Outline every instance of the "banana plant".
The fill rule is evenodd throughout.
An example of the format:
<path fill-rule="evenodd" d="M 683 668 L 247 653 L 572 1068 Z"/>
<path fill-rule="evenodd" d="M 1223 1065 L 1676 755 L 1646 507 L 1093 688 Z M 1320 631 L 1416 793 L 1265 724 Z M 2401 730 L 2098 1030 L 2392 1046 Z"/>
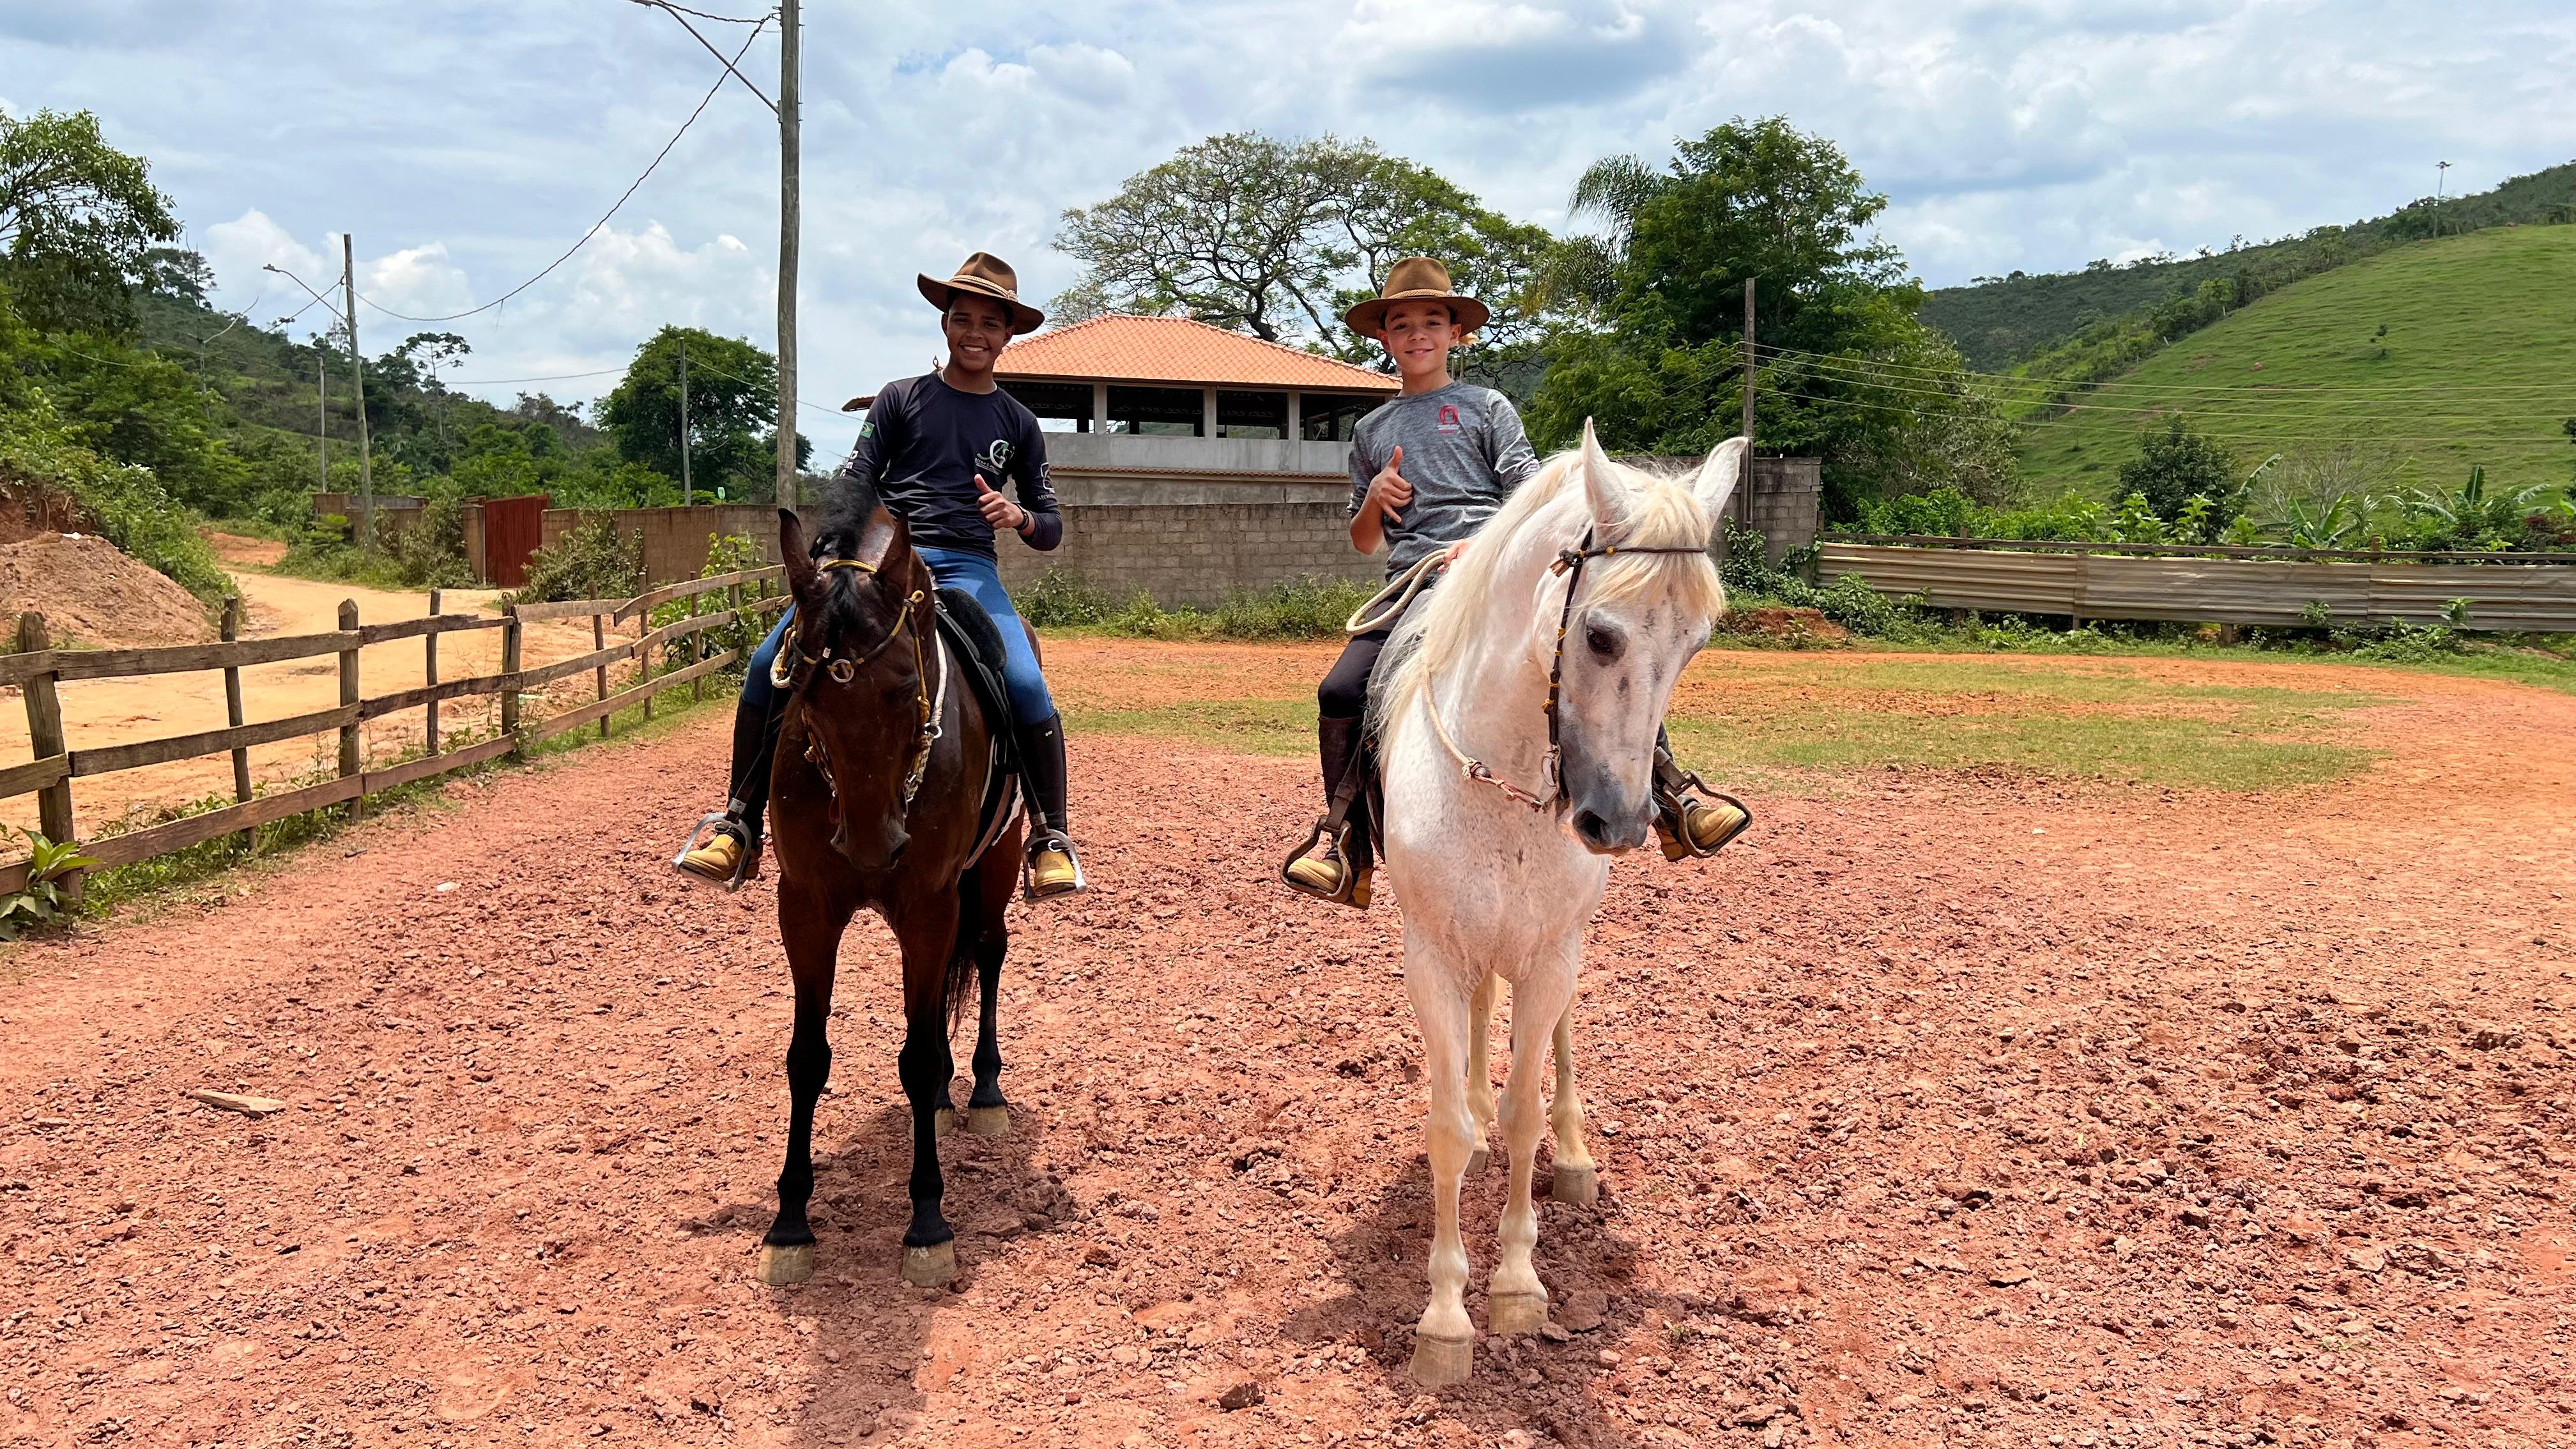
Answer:
<path fill-rule="evenodd" d="M 78 842 L 56 843 L 37 831 L 24 831 L 30 850 L 26 888 L 0 899 L 0 941 L 15 940 L 24 929 L 53 922 L 63 914 L 65 903 L 65 879 L 73 872 L 98 866 L 99 861 L 81 854 Z"/>
<path fill-rule="evenodd" d="M 2320 505 L 2294 499 L 2285 502 L 2283 523 L 2285 540 L 2295 547 L 2317 549 L 2337 549 L 2347 547 L 2360 531 L 2368 512 L 2367 500 L 2345 491 Z"/>

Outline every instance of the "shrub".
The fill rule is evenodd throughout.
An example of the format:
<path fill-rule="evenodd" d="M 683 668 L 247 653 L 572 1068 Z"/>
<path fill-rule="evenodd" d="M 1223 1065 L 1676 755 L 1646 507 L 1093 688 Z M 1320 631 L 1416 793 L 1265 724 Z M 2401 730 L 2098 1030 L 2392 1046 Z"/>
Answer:
<path fill-rule="evenodd" d="M 1015 608 L 1029 625 L 1040 628 L 1092 625 L 1102 623 L 1113 611 L 1106 593 L 1079 572 L 1052 565 L 1013 599 Z"/>
<path fill-rule="evenodd" d="M 416 519 L 394 539 L 391 551 L 400 581 L 414 587 L 453 588 L 469 586 L 475 582 L 464 552 L 464 509 L 454 496 L 435 495 L 426 499 Z"/>
<path fill-rule="evenodd" d="M 2121 466 L 2117 479 L 2123 493 L 2141 495 L 2159 518 L 2175 521 L 2189 499 L 2198 494 L 2209 499 L 2220 514 L 2216 522 L 2221 527 L 2242 508 L 2233 501 L 2238 493 L 2234 459 L 2222 445 L 2190 430 L 2182 418 L 2174 417 L 2164 433 L 2140 433 L 2138 456 Z"/>
<path fill-rule="evenodd" d="M 229 580 L 195 526 L 195 516 L 171 496 L 149 469 L 112 462 L 70 440 L 55 427 L 49 409 L 41 406 L 0 415 L 0 486 L 67 495 L 113 545 L 174 580 L 209 605 L 229 591 Z"/>
<path fill-rule="evenodd" d="M 1340 639 L 1349 618 L 1375 592 L 1347 581 L 1311 576 L 1292 583 L 1283 583 L 1261 591 L 1233 591 L 1215 614 L 1213 632 L 1220 637 L 1245 640 Z"/>
<path fill-rule="evenodd" d="M 641 534 L 626 535 L 605 515 L 581 519 L 552 547 L 539 549 L 529 557 L 526 585 L 512 596 L 518 602 L 540 602 L 585 599 L 623 599 L 642 590 L 643 568 Z"/>

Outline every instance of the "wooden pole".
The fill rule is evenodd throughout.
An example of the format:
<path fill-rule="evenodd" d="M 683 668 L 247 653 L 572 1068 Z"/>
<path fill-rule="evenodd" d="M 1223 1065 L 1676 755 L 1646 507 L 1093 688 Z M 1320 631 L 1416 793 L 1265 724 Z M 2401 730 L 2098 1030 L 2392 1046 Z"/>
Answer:
<path fill-rule="evenodd" d="M 30 677 L 22 686 L 33 759 L 42 760 L 68 752 L 56 686 L 56 675 L 50 672 Z M 64 778 L 38 792 L 40 832 L 57 844 L 74 840 L 74 820 L 69 778 Z M 51 649 L 49 630 L 41 613 L 29 612 L 20 616 L 17 643 L 18 653 L 42 652 Z M 65 890 L 77 896 L 77 882 L 66 883 Z"/>
<path fill-rule="evenodd" d="M 317 349 L 318 357 L 317 363 L 318 433 L 320 476 L 317 491 L 329 493 L 327 424 L 328 416 L 327 385 L 327 349 Z"/>
<path fill-rule="evenodd" d="M 687 657 L 693 663 L 701 661 L 707 656 L 708 644 L 705 630 L 694 633 Z M 689 614 L 693 621 L 701 615 L 702 594 L 692 594 L 689 599 Z M 699 675 L 691 681 L 693 702 L 703 701 L 704 675 Z"/>
<path fill-rule="evenodd" d="M 223 672 L 229 726 L 237 728 L 246 723 L 241 673 L 239 666 L 227 666 Z M 231 761 L 237 802 L 247 803 L 252 797 L 248 749 L 244 747 L 231 750 Z M 238 595 L 230 595 L 225 599 L 220 635 L 225 642 L 238 640 L 243 611 L 242 601 Z M 236 839 L 246 853 L 255 847 L 255 828 L 244 828 Z"/>
<path fill-rule="evenodd" d="M 426 754 L 433 756 L 441 753 L 439 703 L 434 697 L 426 704 Z M 425 636 L 425 684 L 435 686 L 439 681 L 438 634 L 433 632 Z M 441 614 L 443 590 L 434 587 L 429 594 L 428 614 L 434 618 Z"/>
<path fill-rule="evenodd" d="M 516 679 L 522 667 L 522 635 L 524 626 L 516 614 L 514 604 L 504 611 L 501 671 L 506 681 L 500 691 L 502 733 L 513 738 L 512 755 L 524 758 L 524 745 L 517 742 L 521 711 L 521 698 Z"/>
<path fill-rule="evenodd" d="M 360 702 L 359 649 L 354 639 L 339 654 L 340 703 L 344 708 Z M 353 721 L 341 727 L 339 734 L 339 776 L 346 778 L 359 775 L 362 768 L 359 725 Z M 359 610 L 354 600 L 343 600 L 338 611 L 338 626 L 341 631 L 353 634 L 359 628 Z M 347 818 L 354 823 L 363 817 L 363 801 L 362 797 L 350 799 L 347 806 Z"/>
<path fill-rule="evenodd" d="M 693 504 L 693 490 L 691 470 L 689 415 L 688 366 L 685 336 L 681 336 L 678 346 L 679 427 L 680 460 L 683 479 L 683 507 Z"/>
<path fill-rule="evenodd" d="M 652 676 L 652 646 L 642 642 L 642 636 L 650 631 L 650 610 L 638 615 L 636 622 L 639 638 L 638 648 L 636 652 L 637 670 L 636 680 L 639 685 L 647 684 Z M 648 691 L 642 697 L 642 710 L 645 720 L 650 721 L 654 714 L 653 695 Z"/>
<path fill-rule="evenodd" d="M 603 663 L 595 668 L 596 699 L 604 701 L 608 695 L 608 667 Z M 594 649 L 604 649 L 605 643 L 603 616 L 593 613 Z M 610 730 L 609 719 L 605 714 L 597 722 L 599 734 L 602 739 L 608 738 Z"/>
<path fill-rule="evenodd" d="M 781 0 L 781 76 L 778 110 L 781 132 L 779 267 L 777 298 L 778 383 L 775 496 L 778 506 L 791 509 L 798 505 L 797 430 L 797 351 L 796 314 L 801 208 L 800 186 L 801 142 L 799 123 L 800 89 L 800 0 Z"/>
<path fill-rule="evenodd" d="M 1736 493 L 1734 513 L 1748 525 L 1752 515 L 1754 484 L 1753 447 L 1757 371 L 1755 302 L 1756 280 L 1748 276 L 1744 283 L 1743 380 L 1741 433 L 1748 445 L 1744 454 L 1744 473 Z"/>
<path fill-rule="evenodd" d="M 363 368 L 358 340 L 354 294 L 352 237 L 343 233 L 344 269 L 343 277 L 345 319 L 355 392 L 360 454 L 360 481 L 364 519 L 362 527 L 362 549 L 372 552 L 375 545 L 375 527 L 371 469 L 371 445 L 365 407 Z"/>

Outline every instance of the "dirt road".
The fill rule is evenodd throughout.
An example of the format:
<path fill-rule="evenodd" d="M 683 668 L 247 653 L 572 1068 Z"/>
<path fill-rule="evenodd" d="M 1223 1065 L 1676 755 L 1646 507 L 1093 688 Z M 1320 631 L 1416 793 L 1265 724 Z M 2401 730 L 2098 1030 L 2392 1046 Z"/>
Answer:
<path fill-rule="evenodd" d="M 833 1086 L 818 1120 L 820 1275 L 788 1291 L 750 1279 L 782 1139 L 787 987 L 765 888 L 731 899 L 686 889 L 659 864 L 724 748 L 720 717 L 451 789 L 447 810 L 372 824 L 226 900 L 15 952 L 0 1021 L 0 1340 L 10 1364 L 0 1444 L 1472 1444 L 2553 1445 L 2574 1442 L 2568 1198 L 2576 958 L 2565 754 L 2576 698 L 2434 680 L 2369 719 L 2382 764 L 2346 786 L 2254 797 L 1892 771 L 1808 776 L 1756 797 L 1759 831 L 1704 867 L 1620 863 L 1585 972 L 1578 1031 L 1606 1192 L 1598 1211 L 1546 1206 L 1538 1254 L 1562 1340 L 1481 1341 L 1471 1385 L 1425 1396 L 1403 1376 L 1429 1228 L 1415 1039 L 1394 968 L 1399 917 L 1298 901 L 1271 881 L 1275 850 L 1311 810 L 1305 761 L 1232 757 L 1148 739 L 1077 738 L 1075 813 L 1096 891 L 1020 918 L 1003 1012 L 1014 1134 L 947 1146 L 964 1277 L 952 1293 L 906 1290 L 894 1276 L 906 1161 L 887 936 L 863 921 L 844 948 Z M 1469 1188 L 1476 1283 L 1490 1270 L 1500 1168 Z M 293 1107 L 257 1122 L 190 1102 L 193 1087 L 276 1095 Z"/>

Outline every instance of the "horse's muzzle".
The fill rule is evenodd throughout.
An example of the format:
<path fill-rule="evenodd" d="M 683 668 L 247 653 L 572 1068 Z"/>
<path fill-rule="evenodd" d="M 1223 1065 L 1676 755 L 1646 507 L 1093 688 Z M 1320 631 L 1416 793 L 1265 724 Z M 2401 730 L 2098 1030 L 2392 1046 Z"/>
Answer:
<path fill-rule="evenodd" d="M 1614 806 L 1604 809 L 1579 800 L 1571 813 L 1570 824 L 1577 839 L 1593 854 L 1616 855 L 1641 846 L 1651 835 L 1651 812 L 1642 808 L 1631 809 Z"/>
<path fill-rule="evenodd" d="M 854 840 L 846 818 L 836 826 L 830 841 L 831 847 L 862 872 L 880 872 L 893 869 L 899 862 L 909 842 L 908 832 L 898 823 L 887 821 L 882 829 L 865 832 L 865 841 Z"/>

